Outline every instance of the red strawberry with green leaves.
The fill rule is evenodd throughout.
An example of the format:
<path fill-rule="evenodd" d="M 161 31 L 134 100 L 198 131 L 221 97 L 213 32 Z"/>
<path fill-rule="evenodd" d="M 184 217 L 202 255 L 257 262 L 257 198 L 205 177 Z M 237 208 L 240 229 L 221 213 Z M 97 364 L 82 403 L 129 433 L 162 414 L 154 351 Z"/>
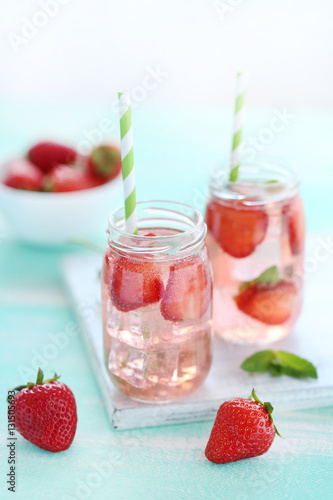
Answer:
<path fill-rule="evenodd" d="M 162 299 L 160 307 L 163 317 L 167 320 L 178 322 L 193 320 L 194 321 L 200 319 L 206 312 L 211 302 L 212 292 L 212 282 L 209 268 L 200 255 L 183 259 L 177 262 L 170 267 L 170 275 Z"/>
<path fill-rule="evenodd" d="M 36 191 L 41 191 L 43 186 L 43 174 L 40 169 L 26 159 L 23 158 L 19 159 L 15 159 L 8 162 L 5 166 L 6 172 L 5 176 L 2 183 L 9 187 L 23 190 Z"/>
<path fill-rule="evenodd" d="M 55 374 L 53 378 L 43 381 L 43 371 L 39 369 L 36 383 L 29 383 L 25 386 L 16 387 L 12 392 L 19 391 L 14 395 L 8 397 L 9 406 L 8 411 L 9 417 L 13 409 L 15 412 L 15 428 L 23 437 L 40 448 L 53 452 L 59 452 L 68 449 L 72 443 L 75 435 L 77 424 L 77 414 L 75 398 L 72 392 L 67 385 L 58 381 L 59 377 Z"/>
<path fill-rule="evenodd" d="M 210 461 L 219 464 L 223 464 L 261 455 L 267 452 L 272 444 L 276 433 L 280 435 L 273 423 L 272 415 L 273 409 L 272 405 L 268 402 L 262 403 L 257 397 L 253 388 L 252 393 L 253 399 L 237 398 L 223 403 L 219 408 L 211 434 L 205 450 L 206 458 Z"/>
<path fill-rule="evenodd" d="M 158 302 L 162 295 L 164 287 L 158 264 L 150 262 L 144 262 L 126 257 L 121 257 L 114 260 L 111 274 L 111 278 L 109 282 L 109 292 L 112 303 L 119 311 L 126 312 Z"/>
<path fill-rule="evenodd" d="M 298 255 L 304 250 L 305 236 L 305 221 L 303 204 L 302 200 L 300 196 L 296 196 L 291 202 L 284 207 L 283 212 L 289 237 L 290 247 L 292 255 Z"/>
<path fill-rule="evenodd" d="M 102 145 L 95 148 L 91 153 L 88 160 L 88 168 L 90 169 L 91 173 L 106 180 L 110 180 L 117 176 L 120 172 L 122 167 L 121 155 L 119 147 L 112 145 Z"/>
<path fill-rule="evenodd" d="M 208 204 L 206 212 L 206 218 L 207 226 L 217 242 L 226 253 L 235 258 L 243 258 L 251 255 L 259 244 L 264 240 L 268 225 L 268 215 L 262 207 L 249 207 L 238 201 L 226 205 L 213 201 Z"/>
<path fill-rule="evenodd" d="M 236 304 L 239 310 L 257 320 L 270 325 L 277 325 L 282 324 L 290 318 L 293 312 L 297 293 L 297 289 L 292 281 L 288 281 L 280 280 L 278 270 L 276 266 L 272 266 L 261 274 L 258 278 L 250 282 L 245 283 L 241 285 L 239 293 L 235 299 Z"/>
<path fill-rule="evenodd" d="M 44 183 L 44 190 L 50 192 L 67 192 L 76 191 L 93 188 L 102 184 L 102 181 L 88 172 L 74 166 L 64 165 L 59 164 L 52 168 L 49 173 L 45 176 Z"/>
<path fill-rule="evenodd" d="M 73 148 L 60 144 L 53 142 L 46 142 L 39 142 L 28 151 L 28 159 L 38 167 L 45 173 L 50 171 L 55 165 L 60 164 L 70 164 L 74 162 L 77 158 L 77 152 Z"/>

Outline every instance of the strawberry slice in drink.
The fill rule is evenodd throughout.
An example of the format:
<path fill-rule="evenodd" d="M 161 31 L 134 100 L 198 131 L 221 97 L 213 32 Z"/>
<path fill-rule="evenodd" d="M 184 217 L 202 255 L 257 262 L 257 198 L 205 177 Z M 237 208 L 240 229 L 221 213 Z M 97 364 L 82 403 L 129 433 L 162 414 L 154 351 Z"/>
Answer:
<path fill-rule="evenodd" d="M 163 284 L 160 272 L 157 264 L 149 262 L 141 262 L 124 257 L 114 260 L 111 276 L 109 283 L 109 291 L 112 303 L 119 311 L 126 312 L 155 303 L 159 301 L 163 292 Z"/>
<path fill-rule="evenodd" d="M 276 270 L 276 265 L 262 274 L 257 280 L 241 285 L 240 291 L 238 295 L 235 299 L 236 304 L 239 310 L 257 320 L 270 325 L 278 325 L 282 324 L 290 318 L 294 308 L 297 291 L 293 282 L 273 279 L 265 281 L 264 277 L 270 274 L 272 276 L 270 272 Z"/>
<path fill-rule="evenodd" d="M 178 261 L 170 267 L 170 275 L 162 299 L 160 307 L 163 317 L 167 320 L 178 322 L 190 320 L 198 320 L 204 315 L 208 308 L 211 300 L 212 290 L 212 284 L 209 270 L 199 255 Z"/>
<path fill-rule="evenodd" d="M 103 267 L 103 272 L 102 276 L 103 278 L 103 282 L 108 285 L 111 277 L 111 273 L 112 263 L 114 259 L 113 254 L 110 247 L 108 246 L 105 251 Z"/>
<path fill-rule="evenodd" d="M 289 237 L 290 247 L 292 255 L 298 255 L 304 250 L 305 234 L 305 219 L 304 214 L 303 203 L 301 197 L 297 196 L 293 201 L 284 207 L 283 211 L 283 215 L 285 219 L 288 233 Z"/>
<path fill-rule="evenodd" d="M 261 208 L 248 208 L 238 201 L 229 206 L 212 201 L 207 205 L 206 218 L 207 226 L 210 231 L 217 242 L 226 253 L 235 258 L 243 258 L 252 254 L 257 246 L 264 240 L 268 224 L 268 214 Z"/>

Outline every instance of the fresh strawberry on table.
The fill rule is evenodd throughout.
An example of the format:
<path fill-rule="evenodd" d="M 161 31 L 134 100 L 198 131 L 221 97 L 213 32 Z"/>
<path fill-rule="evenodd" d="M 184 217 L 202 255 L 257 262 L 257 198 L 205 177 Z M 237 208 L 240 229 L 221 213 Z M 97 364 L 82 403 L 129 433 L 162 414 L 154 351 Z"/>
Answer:
<path fill-rule="evenodd" d="M 243 459 L 255 457 L 263 454 L 267 452 L 272 444 L 276 433 L 280 436 L 273 422 L 272 416 L 273 408 L 269 402 L 262 403 L 257 397 L 253 388 L 252 393 L 252 399 L 237 398 L 224 402 L 219 408 L 211 434 L 205 450 L 205 456 L 210 461 L 219 464 L 223 464 Z"/>
<path fill-rule="evenodd" d="M 52 142 L 39 142 L 28 151 L 28 159 L 38 167 L 44 172 L 48 172 L 53 167 L 58 164 L 70 164 L 74 162 L 77 158 L 77 152 L 72 148 L 67 146 Z"/>
<path fill-rule="evenodd" d="M 291 202 L 284 207 L 283 211 L 283 215 L 285 218 L 288 233 L 289 237 L 290 247 L 292 255 L 298 255 L 304 250 L 305 234 L 305 221 L 303 204 L 302 200 L 300 196 L 296 196 Z"/>
<path fill-rule="evenodd" d="M 112 303 L 119 311 L 126 312 L 158 302 L 162 295 L 164 289 L 161 275 L 159 269 L 158 264 L 150 262 L 140 262 L 124 256 L 114 260 L 112 271 L 112 275 L 109 284 L 109 291 Z"/>
<path fill-rule="evenodd" d="M 15 410 L 15 428 L 23 437 L 40 448 L 53 452 L 59 452 L 68 449 L 72 443 L 75 435 L 77 423 L 77 414 L 75 398 L 68 386 L 58 380 L 59 376 L 55 375 L 53 378 L 43 381 L 43 372 L 39 368 L 36 383 L 28 383 L 27 385 L 17 387 L 10 392 L 18 392 L 14 395 L 8 397 L 9 407 L 8 411 Z"/>
<path fill-rule="evenodd" d="M 204 315 L 208 308 L 211 300 L 212 290 L 212 283 L 209 269 L 200 256 L 196 256 L 183 259 L 177 262 L 170 267 L 170 274 L 160 306 L 162 315 L 166 319 L 174 322 L 178 322 L 190 320 L 198 320 Z"/>
<path fill-rule="evenodd" d="M 121 155 L 120 150 L 117 146 L 113 145 L 102 145 L 95 148 L 91 153 L 88 159 L 88 166 L 92 174 L 105 179 L 106 180 L 110 180 L 117 176 L 120 172 L 122 167 Z"/>
<path fill-rule="evenodd" d="M 268 216 L 263 208 L 246 207 L 242 202 L 234 202 L 228 205 L 223 205 L 215 201 L 213 201 L 208 204 L 206 212 L 206 220 L 208 228 L 217 242 L 226 253 L 235 258 L 243 258 L 252 254 L 257 246 L 264 240 L 268 224 Z"/>
<path fill-rule="evenodd" d="M 57 165 L 45 176 L 44 183 L 44 190 L 51 192 L 68 192 L 81 190 L 99 186 L 102 182 L 88 172 L 74 166 L 64 165 Z"/>
<path fill-rule="evenodd" d="M 243 283 L 240 288 L 239 294 L 235 298 L 236 305 L 242 312 L 266 324 L 273 325 L 277 325 L 282 324 L 289 319 L 293 312 L 297 291 L 293 281 L 280 280 L 278 270 L 276 266 L 275 265 L 263 272 L 260 276 L 251 282 Z"/>
<path fill-rule="evenodd" d="M 29 161 L 23 158 L 15 159 L 8 162 L 5 167 L 6 169 L 6 173 L 3 182 L 6 185 L 13 188 L 32 191 L 38 191 L 42 190 L 43 184 L 43 174 L 38 167 L 37 167 Z"/>

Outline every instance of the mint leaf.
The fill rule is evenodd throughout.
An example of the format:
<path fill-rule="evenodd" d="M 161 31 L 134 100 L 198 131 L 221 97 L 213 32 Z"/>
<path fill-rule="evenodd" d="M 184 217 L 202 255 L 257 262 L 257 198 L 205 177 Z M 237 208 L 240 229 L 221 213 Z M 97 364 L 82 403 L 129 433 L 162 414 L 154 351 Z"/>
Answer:
<path fill-rule="evenodd" d="M 283 351 L 264 350 L 256 353 L 251 356 L 244 361 L 241 366 L 242 369 L 251 373 L 264 373 L 268 371 L 274 376 L 278 377 L 282 375 L 287 375 L 296 378 L 306 378 L 308 377 L 317 379 L 318 377 L 316 368 L 311 362 L 296 355 Z"/>
<path fill-rule="evenodd" d="M 273 358 L 275 359 L 272 359 L 268 368 L 268 370 L 273 376 L 278 377 L 284 374 L 284 370 L 282 365 L 281 362 L 276 359 L 276 357 Z"/>
<path fill-rule="evenodd" d="M 317 371 L 315 367 L 312 363 L 307 360 L 290 353 L 283 351 L 276 351 L 276 358 L 280 361 L 282 369 L 284 374 L 294 377 L 299 378 L 304 378 L 309 377 L 317 379 L 318 378 Z"/>
<path fill-rule="evenodd" d="M 254 280 L 255 283 L 262 283 L 260 282 L 273 283 L 279 281 L 279 272 L 277 266 L 275 265 L 265 270 L 259 277 Z"/>
<path fill-rule="evenodd" d="M 251 373 L 257 372 L 260 373 L 266 373 L 269 369 L 270 363 L 275 356 L 274 352 L 270 350 L 263 350 L 265 351 L 260 351 L 254 354 L 248 358 L 242 363 L 241 367 L 242 369 Z"/>

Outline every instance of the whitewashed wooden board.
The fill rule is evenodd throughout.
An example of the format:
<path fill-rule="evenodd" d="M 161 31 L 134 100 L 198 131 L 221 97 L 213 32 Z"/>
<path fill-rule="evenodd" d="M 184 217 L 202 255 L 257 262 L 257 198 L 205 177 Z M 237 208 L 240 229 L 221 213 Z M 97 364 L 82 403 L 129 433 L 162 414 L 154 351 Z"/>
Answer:
<path fill-rule="evenodd" d="M 284 376 L 275 378 L 268 374 L 248 374 L 239 368 L 240 362 L 260 348 L 253 346 L 239 346 L 226 343 L 218 338 L 214 338 L 214 355 L 212 368 L 203 386 L 190 396 L 173 404 L 164 405 L 144 404 L 133 401 L 114 387 L 104 366 L 99 274 L 101 263 L 101 256 L 80 254 L 67 257 L 63 260 L 63 273 L 66 285 L 81 326 L 88 353 L 103 396 L 111 423 L 114 429 L 127 429 L 206 420 L 214 418 L 217 410 L 223 401 L 235 397 L 248 397 L 254 386 L 261 400 L 270 401 L 278 411 L 333 405 L 333 318 L 332 313 L 333 259 L 331 255 L 324 261 L 317 263 L 315 270 L 306 276 L 306 290 L 303 311 L 295 329 L 287 338 L 274 344 L 274 348 L 293 352 L 312 361 L 316 365 L 319 376 L 318 380 L 298 380 Z M 314 238 L 309 246 L 314 251 L 318 241 Z"/>

